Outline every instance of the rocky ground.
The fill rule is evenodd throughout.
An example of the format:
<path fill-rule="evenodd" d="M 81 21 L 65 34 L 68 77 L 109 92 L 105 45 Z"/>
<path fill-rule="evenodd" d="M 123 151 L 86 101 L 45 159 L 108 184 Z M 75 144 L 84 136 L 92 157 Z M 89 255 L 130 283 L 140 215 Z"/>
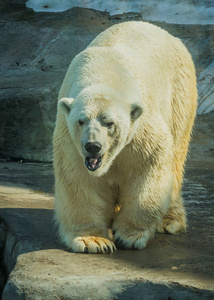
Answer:
<path fill-rule="evenodd" d="M 136 13 L 129 13 L 111 16 L 106 12 L 77 8 L 60 13 L 37 13 L 25 7 L 25 0 L 0 0 L 1 19 L 0 78 L 0 161 L 0 294 L 4 287 L 3 299 L 162 299 L 213 299 L 214 286 L 213 261 L 214 238 L 213 199 L 213 152 L 214 146 L 213 137 L 214 119 L 213 110 L 214 96 L 213 83 L 214 25 L 189 25 L 155 22 L 155 24 L 167 30 L 172 34 L 182 39 L 191 53 L 195 62 L 198 79 L 199 101 L 198 115 L 186 171 L 183 192 L 188 215 L 189 224 L 187 233 L 175 236 L 157 234 L 144 251 L 128 251 L 120 248 L 116 253 L 108 255 L 86 255 L 70 253 L 58 242 L 53 221 L 53 170 L 50 162 L 52 157 L 52 135 L 55 121 L 57 94 L 67 68 L 72 58 L 80 51 L 101 31 L 116 23 L 132 20 L 141 20 L 142 16 Z"/>

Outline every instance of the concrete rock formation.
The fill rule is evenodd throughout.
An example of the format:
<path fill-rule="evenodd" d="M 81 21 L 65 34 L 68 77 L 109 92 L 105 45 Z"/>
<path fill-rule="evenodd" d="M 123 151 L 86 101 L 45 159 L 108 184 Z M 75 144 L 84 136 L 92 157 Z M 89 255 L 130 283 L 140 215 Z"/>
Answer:
<path fill-rule="evenodd" d="M 58 0 L 27 0 L 26 6 L 38 12 L 42 11 L 51 12 L 60 12 L 65 11 L 74 7 L 80 7 L 98 10 L 108 12 L 112 16 L 116 14 L 121 14 L 131 12 L 138 13 L 148 21 L 154 21 L 178 24 L 213 24 L 214 22 L 213 18 L 214 12 L 214 8 L 212 0 L 202 0 L 198 1 L 186 0 L 183 1 L 167 0 L 158 1 L 160 0 L 114 0 L 102 1 L 92 0 L 88 1 L 76 0 L 64 0 L 59 2 Z"/>

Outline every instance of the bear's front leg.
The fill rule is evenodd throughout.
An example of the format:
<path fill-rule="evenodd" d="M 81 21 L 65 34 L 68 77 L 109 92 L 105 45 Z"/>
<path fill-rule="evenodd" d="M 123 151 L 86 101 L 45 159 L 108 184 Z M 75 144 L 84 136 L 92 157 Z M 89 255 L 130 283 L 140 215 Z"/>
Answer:
<path fill-rule="evenodd" d="M 142 181 L 142 176 L 138 178 L 136 174 L 130 178 L 124 189 L 121 192 L 120 202 L 121 204 L 121 208 L 113 222 L 112 229 L 116 245 L 130 249 L 132 248 L 141 249 L 145 248 L 148 242 L 154 235 L 158 224 L 162 222 L 163 216 L 166 212 L 169 206 L 171 196 L 173 181 L 173 176 L 170 167 L 165 169 L 150 170 L 147 175 L 145 175 Z"/>
<path fill-rule="evenodd" d="M 92 190 L 84 190 L 84 185 L 78 185 L 73 182 L 68 185 L 56 184 L 55 209 L 55 218 L 59 228 L 59 234 L 61 239 L 72 252 L 85 253 L 108 253 L 116 251 L 116 248 L 113 242 L 109 239 L 107 226 L 108 220 L 107 215 L 110 214 L 109 210 L 110 210 L 106 203 L 105 199 L 100 198 L 100 196 Z"/>

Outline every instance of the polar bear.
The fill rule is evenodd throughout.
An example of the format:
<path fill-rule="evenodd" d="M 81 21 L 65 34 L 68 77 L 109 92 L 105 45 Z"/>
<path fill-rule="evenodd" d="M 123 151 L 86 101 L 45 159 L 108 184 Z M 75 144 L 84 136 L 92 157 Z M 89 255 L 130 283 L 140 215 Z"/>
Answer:
<path fill-rule="evenodd" d="M 186 218 L 181 193 L 183 170 L 196 111 L 197 101 L 196 79 L 194 66 L 191 56 L 181 41 L 160 28 L 149 23 L 132 21 L 114 25 L 97 36 L 88 47 L 74 58 L 69 67 L 59 93 L 56 127 L 54 133 L 55 204 L 55 216 L 61 239 L 73 252 L 98 253 L 107 253 L 115 251 L 118 244 L 126 248 L 144 249 L 156 231 L 175 234 L 186 229 Z"/>

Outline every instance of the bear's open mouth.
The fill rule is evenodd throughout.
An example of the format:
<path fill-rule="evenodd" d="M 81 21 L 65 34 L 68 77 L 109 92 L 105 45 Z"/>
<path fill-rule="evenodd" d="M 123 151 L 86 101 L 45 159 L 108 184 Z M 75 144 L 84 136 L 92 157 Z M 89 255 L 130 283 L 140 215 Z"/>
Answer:
<path fill-rule="evenodd" d="M 104 157 L 100 156 L 96 157 L 91 157 L 87 156 L 85 159 L 85 163 L 86 167 L 90 170 L 88 171 L 96 171 L 102 164 L 102 158 Z"/>
<path fill-rule="evenodd" d="M 92 171 L 96 171 L 102 164 L 102 156 L 98 156 L 100 157 L 86 157 L 85 160 L 85 165 L 88 169 L 88 170 Z"/>

